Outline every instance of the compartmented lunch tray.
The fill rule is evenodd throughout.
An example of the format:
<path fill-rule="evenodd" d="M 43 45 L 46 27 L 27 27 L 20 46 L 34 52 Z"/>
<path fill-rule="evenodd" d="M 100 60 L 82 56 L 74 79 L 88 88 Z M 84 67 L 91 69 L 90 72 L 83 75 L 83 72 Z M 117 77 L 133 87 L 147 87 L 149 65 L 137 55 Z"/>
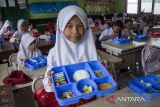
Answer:
<path fill-rule="evenodd" d="M 112 77 L 103 65 L 98 61 L 89 61 L 91 62 L 86 62 L 75 64 L 63 66 L 53 68 L 52 71 L 51 77 L 54 90 L 55 90 L 55 95 L 57 100 L 61 106 L 64 106 L 76 103 L 80 101 L 80 99 L 89 99 L 93 97 L 94 95 L 101 96 L 99 97 L 104 96 L 114 92 L 116 89 L 117 85 L 113 78 Z M 73 77 L 74 73 L 78 70 L 84 70 L 88 72 L 90 76 L 90 78 L 84 79 L 78 80 L 80 81 L 75 81 Z M 58 72 L 58 74 L 64 74 L 64 78 L 62 79 L 64 84 L 59 85 L 59 84 L 57 85 L 55 77 L 55 74 L 56 76 Z M 61 95 L 66 92 L 72 92 L 73 96 L 70 98 L 63 99 Z M 106 89 L 100 90 L 100 84 L 102 84 L 105 83 L 111 84 L 112 87 Z M 88 93 L 83 92 L 84 86 L 91 86 L 92 88 L 92 92 Z M 98 72 L 100 73 L 97 73 Z M 97 75 L 98 74 L 100 75 Z"/>
<path fill-rule="evenodd" d="M 44 55 L 31 59 L 29 59 L 25 61 L 25 67 L 31 71 L 44 67 L 47 65 L 47 56 L 42 56 Z"/>
<path fill-rule="evenodd" d="M 129 85 L 129 89 L 135 93 L 141 96 L 145 99 L 148 100 L 152 100 L 157 97 L 160 96 L 160 76 L 158 76 L 154 74 L 150 74 L 148 75 L 134 79 L 133 81 L 132 79 Z"/>

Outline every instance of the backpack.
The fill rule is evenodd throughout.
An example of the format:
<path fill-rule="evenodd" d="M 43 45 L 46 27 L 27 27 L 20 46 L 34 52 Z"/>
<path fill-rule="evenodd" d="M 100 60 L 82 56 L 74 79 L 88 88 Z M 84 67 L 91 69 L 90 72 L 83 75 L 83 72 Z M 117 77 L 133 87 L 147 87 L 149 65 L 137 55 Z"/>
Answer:
<path fill-rule="evenodd" d="M 159 49 L 152 45 L 148 45 L 144 47 L 141 54 L 142 58 L 141 56 L 142 60 L 141 58 L 142 64 L 143 72 L 146 74 L 154 72 L 160 70 L 160 49 Z"/>

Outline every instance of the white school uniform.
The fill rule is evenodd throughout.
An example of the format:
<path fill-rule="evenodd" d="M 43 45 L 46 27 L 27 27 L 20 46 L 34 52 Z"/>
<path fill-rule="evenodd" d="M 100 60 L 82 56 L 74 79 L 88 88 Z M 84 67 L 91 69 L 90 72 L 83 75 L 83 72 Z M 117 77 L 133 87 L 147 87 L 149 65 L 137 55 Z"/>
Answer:
<path fill-rule="evenodd" d="M 122 30 L 121 37 L 128 37 L 125 35 L 133 35 L 133 30 L 129 30 L 126 28 Z"/>
<path fill-rule="evenodd" d="M 145 26 L 143 30 L 143 35 L 148 35 L 148 33 L 149 27 L 147 26 Z"/>
<path fill-rule="evenodd" d="M 17 56 L 17 60 L 18 64 L 22 65 L 23 66 L 24 65 L 24 61 L 25 59 L 29 59 L 37 57 L 43 54 L 41 52 L 38 48 L 36 48 L 32 51 L 28 49 L 28 47 L 34 40 L 35 42 L 35 39 L 32 35 L 28 34 L 24 34 L 21 39 L 20 45 L 19 46 L 19 50 Z"/>
<path fill-rule="evenodd" d="M 99 38 L 99 40 L 103 38 L 101 37 L 103 37 L 114 34 L 112 27 L 111 28 L 104 30 L 101 34 Z M 111 39 L 104 41 L 107 42 L 111 42 L 112 38 Z"/>
<path fill-rule="evenodd" d="M 20 19 L 17 24 L 17 27 L 18 31 L 16 31 L 13 35 L 10 40 L 11 43 L 14 43 L 16 40 L 16 38 L 20 41 L 23 34 L 32 34 L 32 33 L 28 31 L 24 32 L 22 30 L 21 25 L 25 22 L 27 22 L 23 19 Z"/>
<path fill-rule="evenodd" d="M 7 27 L 9 27 L 9 25 L 12 29 L 12 25 L 10 21 L 8 20 L 6 20 L 0 31 L 0 35 L 1 35 L 7 31 Z M 13 31 L 13 29 L 10 30 Z"/>
<path fill-rule="evenodd" d="M 48 66 L 46 71 L 51 70 L 53 67 L 58 66 L 72 64 L 88 61 L 97 60 L 97 55 L 94 41 L 92 32 L 88 24 L 87 16 L 83 10 L 77 6 L 67 6 L 60 11 L 58 15 L 57 22 L 56 41 L 55 45 L 50 51 L 47 60 Z M 82 22 L 85 28 L 85 34 L 83 38 L 79 41 L 77 43 L 73 43 L 66 39 L 63 33 L 64 30 L 66 25 L 68 22 L 74 15 L 78 16 Z M 48 83 L 47 72 L 46 72 L 45 76 L 43 80 L 44 87 L 47 92 L 53 92 L 52 86 L 51 88 Z"/>

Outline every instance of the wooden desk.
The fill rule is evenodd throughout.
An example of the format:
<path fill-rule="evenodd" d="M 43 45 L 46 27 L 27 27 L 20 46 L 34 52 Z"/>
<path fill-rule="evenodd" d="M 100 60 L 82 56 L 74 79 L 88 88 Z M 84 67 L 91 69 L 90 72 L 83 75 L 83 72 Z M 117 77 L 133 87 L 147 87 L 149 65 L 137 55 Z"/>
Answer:
<path fill-rule="evenodd" d="M 28 75 L 30 78 L 35 79 L 35 78 L 41 76 L 39 75 L 44 75 L 46 71 L 46 67 L 33 71 L 32 72 L 25 69 L 22 69 L 26 75 Z M 28 83 L 20 85 L 15 85 L 13 88 L 13 90 L 24 88 L 32 85 L 32 82 L 31 82 L 29 83 Z M 14 68 L 10 67 L 8 69 L 8 74 L 10 74 L 13 69 Z"/>
<path fill-rule="evenodd" d="M 8 64 L 6 63 L 4 64 L 0 64 L 0 85 L 5 85 L 3 83 L 3 79 L 8 76 Z"/>
<path fill-rule="evenodd" d="M 112 54 L 113 55 L 117 56 L 123 60 L 123 62 L 120 66 L 120 69 L 127 68 L 129 66 L 131 66 L 135 64 L 135 62 L 139 62 L 141 59 L 141 51 L 143 47 L 148 43 L 144 42 L 139 42 L 133 41 L 127 44 L 119 45 L 113 44 L 110 42 L 104 42 L 102 43 L 102 47 L 106 49 L 108 53 Z"/>
<path fill-rule="evenodd" d="M 119 69 L 119 65 L 122 63 L 122 59 L 117 57 L 104 52 L 98 50 L 97 52 L 100 57 L 100 58 L 103 62 L 105 60 L 109 61 L 109 66 L 111 66 L 111 69 L 110 69 L 113 73 L 114 78 L 117 82 L 118 73 L 120 68 Z"/>
<path fill-rule="evenodd" d="M 1 85 L 0 88 L 0 107 L 14 107 L 14 101 L 13 97 L 12 86 L 10 85 Z"/>
<path fill-rule="evenodd" d="M 125 103 L 125 101 L 116 100 L 118 99 L 119 96 L 119 98 L 132 97 L 132 98 L 139 97 L 139 96 L 131 92 L 128 88 L 124 88 L 124 89 L 119 90 L 112 94 L 102 98 L 100 98 L 96 100 L 89 103 L 85 104 L 81 106 L 78 107 L 159 107 L 160 105 L 160 98 L 157 99 L 149 102 L 145 101 L 139 101 L 141 102 L 135 101 L 128 101 L 128 99 Z M 115 99 L 110 102 L 106 99 L 110 97 L 112 98 Z M 113 104 L 112 101 L 113 101 L 115 102 Z"/>
<path fill-rule="evenodd" d="M 5 85 L 3 83 L 3 79 L 9 75 L 13 69 L 12 67 L 8 67 L 8 64 L 0 64 L 0 85 Z M 22 69 L 24 72 L 26 74 L 33 79 L 41 75 L 44 75 L 46 71 L 46 67 L 39 69 L 31 72 L 26 70 L 27 69 Z M 20 85 L 18 85 L 14 86 L 13 89 L 14 90 L 22 88 L 27 87 L 32 85 L 32 82 L 29 83 Z"/>
<path fill-rule="evenodd" d="M 52 47 L 56 44 L 53 42 L 48 41 L 48 42 L 45 40 L 40 40 L 39 44 L 38 45 L 39 50 L 40 49 L 42 53 L 48 53 L 51 48 L 54 48 Z"/>
<path fill-rule="evenodd" d="M 3 59 L 7 59 L 8 61 L 9 56 L 14 53 L 15 53 L 15 49 L 13 44 L 12 44 L 8 41 L 4 41 L 2 45 L 2 48 L 0 52 L 0 61 L 5 60 Z"/>
<path fill-rule="evenodd" d="M 114 55 L 117 56 L 128 53 L 134 51 L 144 48 L 142 47 L 148 43 L 144 42 L 140 42 L 132 41 L 132 42 L 125 44 L 120 45 L 114 44 L 111 43 L 113 42 L 103 42 L 102 45 L 103 48 L 106 48 L 107 52 L 109 52 L 109 53 Z"/>

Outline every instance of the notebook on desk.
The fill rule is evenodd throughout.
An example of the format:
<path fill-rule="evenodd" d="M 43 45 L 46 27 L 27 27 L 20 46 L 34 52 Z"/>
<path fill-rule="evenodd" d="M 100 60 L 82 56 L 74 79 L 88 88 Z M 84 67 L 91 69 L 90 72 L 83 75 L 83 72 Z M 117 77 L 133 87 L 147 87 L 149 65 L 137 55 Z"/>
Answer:
<path fill-rule="evenodd" d="M 1 85 L 0 88 L 0 107 L 14 107 L 14 101 L 13 97 L 12 86 L 10 85 Z"/>

